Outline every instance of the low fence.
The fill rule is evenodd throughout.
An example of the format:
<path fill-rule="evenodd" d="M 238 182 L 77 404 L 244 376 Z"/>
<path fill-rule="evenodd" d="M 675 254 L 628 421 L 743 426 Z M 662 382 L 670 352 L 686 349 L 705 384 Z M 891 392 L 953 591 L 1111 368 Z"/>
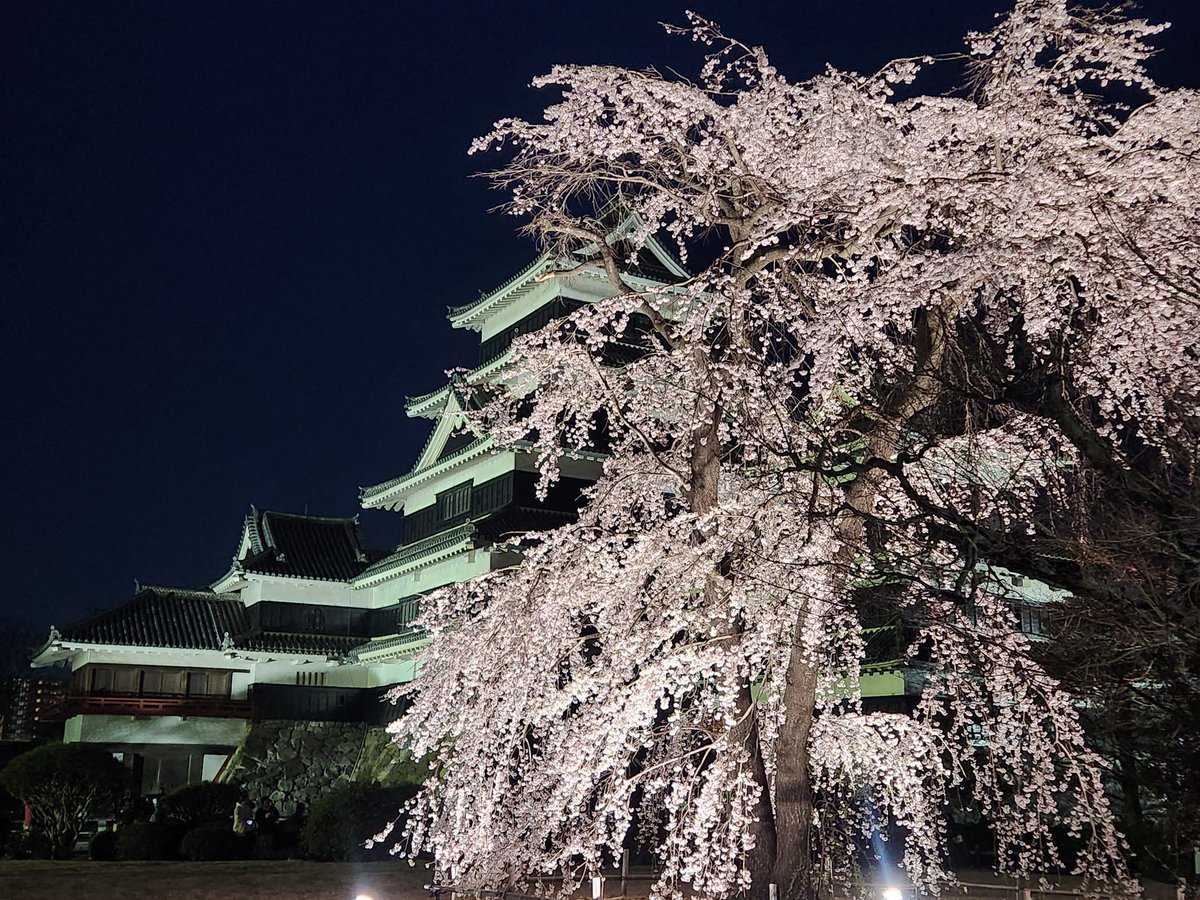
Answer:
<path fill-rule="evenodd" d="M 234 718 L 250 718 L 252 705 L 247 701 L 201 695 L 185 696 L 97 695 L 69 695 L 46 714 L 48 718 L 67 718 L 79 714 L 149 716 L 161 716 L 165 715 Z"/>

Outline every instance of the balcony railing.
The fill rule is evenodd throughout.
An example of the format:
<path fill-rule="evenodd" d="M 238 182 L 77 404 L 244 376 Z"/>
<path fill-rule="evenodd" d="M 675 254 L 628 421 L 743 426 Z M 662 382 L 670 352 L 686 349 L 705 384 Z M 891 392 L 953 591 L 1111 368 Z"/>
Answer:
<path fill-rule="evenodd" d="M 82 714 L 143 716 L 161 716 L 249 718 L 251 714 L 251 702 L 244 700 L 237 700 L 216 696 L 161 695 L 157 696 L 108 694 L 104 695 L 69 695 L 47 713 L 47 717 L 64 718 Z"/>

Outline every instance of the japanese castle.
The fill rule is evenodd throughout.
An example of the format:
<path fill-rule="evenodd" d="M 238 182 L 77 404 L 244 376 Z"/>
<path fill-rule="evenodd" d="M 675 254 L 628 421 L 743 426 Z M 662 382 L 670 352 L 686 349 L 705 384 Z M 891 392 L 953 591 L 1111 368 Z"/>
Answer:
<path fill-rule="evenodd" d="M 413 625 L 422 594 L 520 561 L 505 544 L 506 535 L 554 528 L 574 518 L 581 489 L 600 474 L 601 457 L 576 454 L 561 462 L 562 477 L 542 501 L 535 496 L 535 457 L 523 448 L 496 447 L 490 437 L 463 431 L 464 388 L 493 379 L 506 363 L 512 340 L 588 303 L 612 296 L 613 289 L 599 267 L 559 272 L 561 259 L 547 252 L 499 288 L 448 313 L 452 327 L 475 330 L 481 336 L 476 367 L 434 391 L 406 401 L 407 415 L 430 420 L 430 436 L 409 472 L 359 492 L 362 508 L 391 510 L 403 514 L 403 542 L 390 553 L 374 553 L 365 544 L 356 518 L 329 518 L 250 509 L 240 528 L 231 567 L 205 591 L 145 585 L 123 605 L 51 635 L 32 661 L 35 666 L 61 665 L 71 670 L 70 690 L 60 710 L 64 740 L 100 743 L 128 761 L 141 776 L 142 792 L 152 793 L 219 776 L 253 722 L 272 720 L 382 724 L 398 712 L 383 694 L 417 676 L 413 655 L 425 639 Z M 625 276 L 637 288 L 673 283 L 688 274 L 658 243 L 651 241 Z"/>
<path fill-rule="evenodd" d="M 368 550 L 355 518 L 331 518 L 250 509 L 241 526 L 231 567 L 205 590 L 142 585 L 125 604 L 51 636 L 32 661 L 35 667 L 58 666 L 71 670 L 68 695 L 58 710 L 64 740 L 100 743 L 131 765 L 144 793 L 157 793 L 197 781 L 220 778 L 254 723 L 357 723 L 364 729 L 385 724 L 399 712 L 384 694 L 418 676 L 414 655 L 426 640 L 414 623 L 423 594 L 521 561 L 505 540 L 510 534 L 551 529 L 574 519 L 583 488 L 600 476 L 602 455 L 576 453 L 560 461 L 561 477 L 539 501 L 535 456 L 524 448 L 496 446 L 489 435 L 472 433 L 464 427 L 468 388 L 498 379 L 515 338 L 615 292 L 601 269 L 545 254 L 506 283 L 473 303 L 449 310 L 451 326 L 479 332 L 478 366 L 433 391 L 406 401 L 407 415 L 429 420 L 430 436 L 409 472 L 359 491 L 362 508 L 391 510 L 403 514 L 403 542 L 390 553 Z M 864 627 L 871 663 L 863 667 L 862 694 L 869 709 L 908 712 L 920 690 L 920 674 L 904 663 L 902 635 L 896 622 Z M 636 288 L 672 284 L 688 274 L 653 238 L 623 275 Z"/>

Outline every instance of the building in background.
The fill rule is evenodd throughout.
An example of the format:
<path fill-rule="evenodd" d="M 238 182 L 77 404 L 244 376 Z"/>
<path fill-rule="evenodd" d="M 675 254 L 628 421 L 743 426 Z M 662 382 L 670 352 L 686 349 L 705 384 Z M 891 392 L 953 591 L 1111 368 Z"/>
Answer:
<path fill-rule="evenodd" d="M 5 699 L 5 706 L 0 712 L 0 740 L 25 742 L 56 735 L 58 725 L 54 714 L 67 694 L 68 682 L 59 672 L 6 677 L 3 691 L 0 695 Z"/>
<path fill-rule="evenodd" d="M 361 491 L 364 509 L 385 509 L 403 513 L 403 543 L 356 578 L 355 589 L 374 592 L 376 635 L 353 651 L 353 659 L 374 666 L 409 658 L 423 637 L 409 625 L 419 610 L 421 596 L 436 588 L 515 564 L 520 559 L 505 543 L 510 534 L 551 529 L 573 520 L 580 502 L 580 492 L 600 475 L 603 456 L 598 453 L 574 453 L 560 460 L 560 477 L 542 500 L 536 497 L 536 454 L 520 447 L 497 447 L 490 435 L 473 433 L 464 428 L 468 389 L 492 382 L 508 362 L 513 341 L 585 305 L 616 295 L 601 266 L 583 267 L 545 253 L 515 277 L 473 303 L 449 310 L 452 327 L 476 331 L 481 336 L 476 367 L 435 390 L 407 401 L 407 414 L 431 421 L 430 437 L 409 472 Z M 657 241 L 652 239 L 623 277 L 636 289 L 676 283 L 688 274 Z"/>
<path fill-rule="evenodd" d="M 288 718 L 322 721 L 365 720 L 379 709 L 379 685 L 366 670 L 340 664 L 349 650 L 366 639 L 367 598 L 351 593 L 351 581 L 372 562 L 361 541 L 357 521 L 252 510 L 245 519 L 231 568 L 207 590 L 143 585 L 127 603 L 52 635 L 32 661 L 35 666 L 56 665 L 70 670 L 70 687 L 58 710 L 64 740 L 103 744 L 129 763 L 144 795 L 167 792 L 185 784 L 215 778 L 229 760 L 253 718 Z"/>
<path fill-rule="evenodd" d="M 599 267 L 581 268 L 546 253 L 509 281 L 476 302 L 450 310 L 451 325 L 480 333 L 478 365 L 461 377 L 407 403 L 407 414 L 431 421 L 431 433 L 415 464 L 404 475 L 360 491 L 363 508 L 392 510 L 403 514 L 403 542 L 391 552 L 374 553 L 365 546 L 356 520 L 251 510 L 244 520 L 231 567 L 204 590 L 143 585 L 125 604 L 52 635 L 34 657 L 34 667 L 56 666 L 69 674 L 69 687 L 56 712 L 64 740 L 103 744 L 130 764 L 142 794 L 168 792 L 187 783 L 218 778 L 244 740 L 249 723 L 271 721 L 383 724 L 398 711 L 384 696 L 391 687 L 417 677 L 414 655 L 426 640 L 414 624 L 423 594 L 520 561 L 505 541 L 514 533 L 551 529 L 574 519 L 582 489 L 600 475 L 601 454 L 575 454 L 561 462 L 563 476 L 544 499 L 537 498 L 535 455 L 522 448 L 496 447 L 490 437 L 464 431 L 465 387 L 487 382 L 503 370 L 513 340 L 581 307 L 616 293 Z M 637 288 L 672 283 L 687 273 L 653 240 L 625 277 Z"/>
<path fill-rule="evenodd" d="M 390 688 L 418 677 L 414 656 L 426 639 L 414 623 L 426 593 L 521 561 L 507 539 L 517 533 L 552 529 L 575 519 L 582 490 L 600 475 L 602 453 L 573 453 L 560 460 L 561 477 L 540 500 L 536 495 L 536 457 L 526 447 L 497 447 L 491 437 L 465 428 L 470 389 L 491 382 L 504 370 L 515 338 L 615 293 L 602 268 L 544 254 L 506 283 L 472 303 L 449 311 L 451 326 L 479 332 L 477 366 L 429 393 L 407 400 L 406 413 L 429 421 L 430 434 L 416 461 L 405 474 L 360 491 L 362 508 L 391 510 L 403 515 L 403 542 L 388 553 L 367 549 L 355 518 L 330 518 L 251 509 L 243 522 L 230 569 L 204 590 L 143 586 L 127 603 L 60 632 L 54 631 L 32 661 L 35 667 L 58 666 L 69 678 L 34 675 L 5 719 L 4 734 L 35 735 L 48 716 L 61 724 L 63 740 L 102 744 L 129 763 L 142 794 L 159 794 L 196 781 L 216 779 L 230 764 L 253 722 L 275 723 L 275 732 L 295 742 L 297 730 L 279 723 L 357 723 L 365 729 L 387 723 L 398 711 L 385 697 Z M 912 710 L 924 681 L 923 669 L 906 656 L 907 625 L 894 618 L 867 619 L 867 659 L 861 681 L 865 709 L 902 713 Z M 686 271 L 652 238 L 623 277 L 636 289 L 668 285 L 686 278 Z M 1040 608 L 1053 598 L 1012 578 L 1015 625 L 1030 634 L 1040 630 Z M 278 753 L 283 780 L 297 780 L 294 746 Z M 238 758 L 235 764 L 243 771 L 254 761 Z"/>

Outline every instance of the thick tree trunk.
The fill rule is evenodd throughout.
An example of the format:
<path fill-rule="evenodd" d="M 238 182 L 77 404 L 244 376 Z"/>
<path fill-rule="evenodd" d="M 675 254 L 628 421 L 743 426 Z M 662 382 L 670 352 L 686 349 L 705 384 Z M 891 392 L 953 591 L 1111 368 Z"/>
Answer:
<path fill-rule="evenodd" d="M 808 743 L 814 715 L 817 680 L 817 669 L 802 651 L 801 632 L 805 624 L 802 618 L 796 625 L 792 654 L 785 677 L 783 699 L 786 710 L 786 721 L 780 732 L 777 743 L 777 765 L 775 781 L 774 824 L 776 834 L 776 853 L 770 880 L 777 885 L 780 900 L 804 900 L 817 896 L 817 873 L 813 857 L 813 799 L 810 775 Z"/>
<path fill-rule="evenodd" d="M 745 749 L 749 773 L 759 789 L 754 808 L 754 849 L 748 862 L 751 878 L 751 896 L 756 900 L 767 900 L 767 884 L 772 880 L 777 853 L 777 834 L 751 685 L 748 681 L 741 687 L 737 701 L 738 723 L 728 735 L 729 745 Z M 719 402 L 700 399 L 696 405 L 695 423 L 691 441 L 691 485 L 689 498 L 693 511 L 702 516 L 714 509 L 719 501 L 721 462 L 719 432 L 722 411 Z M 728 593 L 728 585 L 717 571 L 707 577 L 705 587 L 706 603 L 720 621 L 726 621 L 724 606 Z M 707 367 L 707 351 L 702 348 L 696 351 L 696 363 L 703 368 Z M 696 534 L 696 541 L 704 541 L 702 535 Z"/>
<path fill-rule="evenodd" d="M 773 880 L 775 863 L 778 857 L 777 847 L 778 837 L 776 824 L 759 736 L 757 718 L 751 709 L 753 702 L 750 685 L 746 683 L 739 698 L 739 706 L 748 712 L 731 735 L 731 743 L 736 742 L 745 747 L 748 755 L 750 772 L 759 789 L 759 793 L 754 812 L 756 820 L 754 831 L 755 847 L 748 864 L 751 877 L 751 896 L 757 900 L 764 900 L 768 897 L 767 884 Z"/>
<path fill-rule="evenodd" d="M 1126 717 L 1122 716 L 1126 721 L 1121 722 L 1115 730 L 1115 739 L 1118 749 L 1117 756 L 1118 766 L 1116 772 L 1122 795 L 1126 830 L 1134 832 L 1135 840 L 1143 839 L 1145 830 L 1143 811 L 1141 801 L 1137 759 L 1127 730 L 1128 722 Z"/>

